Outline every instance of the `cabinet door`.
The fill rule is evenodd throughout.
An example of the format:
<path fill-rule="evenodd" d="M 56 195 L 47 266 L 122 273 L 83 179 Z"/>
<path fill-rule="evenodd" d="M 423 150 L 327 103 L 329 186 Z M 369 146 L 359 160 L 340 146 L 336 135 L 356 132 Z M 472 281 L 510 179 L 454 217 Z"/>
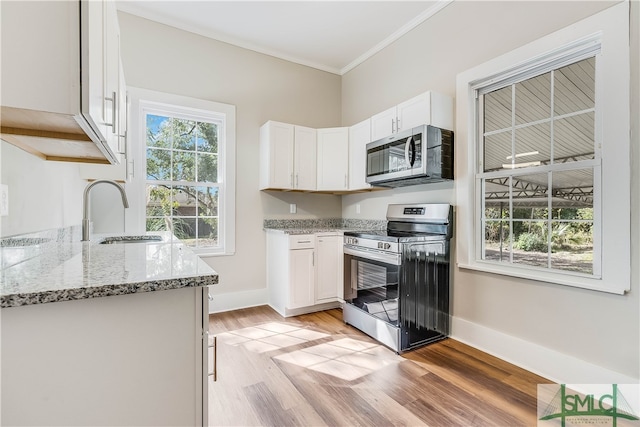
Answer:
<path fill-rule="evenodd" d="M 2 1 L 1 6 L 0 20 L 1 37 L 0 62 L 2 81 L 2 96 L 0 100 L 3 107 L 29 110 L 31 116 L 34 112 L 41 111 L 66 115 L 76 115 L 80 110 L 80 58 L 78 41 L 80 36 L 79 15 L 79 2 L 63 1 Z M 7 126 L 5 111 L 3 111 L 3 126 Z"/>
<path fill-rule="evenodd" d="M 430 98 L 430 92 L 426 92 L 402 103 L 397 106 L 398 120 L 398 131 L 400 131 L 422 125 L 427 124 L 431 124 L 430 115 L 431 117 Z"/>
<path fill-rule="evenodd" d="M 261 189 L 293 189 L 293 180 L 294 126 L 290 124 L 270 121 L 262 125 L 260 133 L 261 169 Z"/>
<path fill-rule="evenodd" d="M 391 108 L 375 115 L 371 117 L 371 137 L 372 141 L 373 141 L 389 136 L 396 132 L 396 128 L 395 124 L 397 113 L 395 106 Z"/>
<path fill-rule="evenodd" d="M 348 186 L 348 139 L 349 133 L 346 127 L 334 128 L 318 129 L 317 133 L 318 141 L 317 159 L 318 171 L 317 189 L 320 191 L 340 191 L 347 190 Z"/>
<path fill-rule="evenodd" d="M 317 267 L 316 300 L 317 303 L 328 302 L 328 300 L 335 300 L 342 297 L 343 293 L 343 239 L 339 234 L 334 236 L 318 236 L 316 245 L 317 251 Z"/>
<path fill-rule="evenodd" d="M 371 120 L 368 119 L 349 128 L 349 190 L 356 190 L 367 189 L 372 186 L 366 182 L 366 146 L 371 140 Z"/>
<path fill-rule="evenodd" d="M 81 19 L 81 51 L 82 71 L 81 76 L 82 96 L 81 111 L 90 128 L 84 130 L 93 133 L 105 146 L 107 141 L 106 136 L 109 130 L 105 121 L 105 61 L 105 12 L 103 2 L 99 1 L 81 1 L 80 5 Z"/>
<path fill-rule="evenodd" d="M 317 175 L 316 148 L 316 129 L 299 126 L 294 126 L 294 189 L 307 190 L 311 191 L 316 190 Z"/>
<path fill-rule="evenodd" d="M 119 138 L 118 151 L 126 157 L 127 151 L 127 141 L 128 119 L 128 103 L 126 85 L 122 64 L 121 61 L 119 65 L 118 96 L 118 134 Z"/>
<path fill-rule="evenodd" d="M 119 107 L 120 97 L 119 77 L 120 73 L 120 61 L 119 28 L 117 18 L 117 13 L 115 2 L 111 1 L 102 2 L 104 10 L 103 47 L 104 79 L 103 102 L 103 122 L 107 125 L 106 141 L 112 152 L 116 153 L 120 151 Z"/>
<path fill-rule="evenodd" d="M 298 249 L 289 251 L 290 272 L 289 276 L 290 280 L 289 287 L 289 299 L 287 308 L 291 309 L 305 307 L 313 305 L 315 297 L 314 293 L 315 283 L 315 256 L 314 249 Z"/>

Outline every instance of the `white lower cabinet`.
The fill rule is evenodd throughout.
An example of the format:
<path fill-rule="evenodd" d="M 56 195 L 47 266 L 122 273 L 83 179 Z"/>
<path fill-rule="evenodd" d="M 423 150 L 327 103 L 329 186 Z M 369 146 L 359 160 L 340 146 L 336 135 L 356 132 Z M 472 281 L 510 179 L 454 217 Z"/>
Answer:
<path fill-rule="evenodd" d="M 343 239 L 342 234 L 318 234 L 316 237 L 316 244 L 317 258 L 315 299 L 317 303 L 327 301 L 334 301 L 343 298 Z"/>
<path fill-rule="evenodd" d="M 269 305 L 282 315 L 286 317 L 332 308 L 339 307 L 341 296 L 338 291 L 342 288 L 342 233 L 291 235 L 277 231 L 267 230 L 267 284 L 269 295 Z"/>
<path fill-rule="evenodd" d="M 314 291 L 315 287 L 315 251 L 312 246 L 311 248 L 292 248 L 288 251 L 289 265 L 289 296 L 287 308 L 294 309 L 313 305 L 315 301 Z M 313 236 L 309 237 L 305 236 L 306 240 L 312 242 Z"/>

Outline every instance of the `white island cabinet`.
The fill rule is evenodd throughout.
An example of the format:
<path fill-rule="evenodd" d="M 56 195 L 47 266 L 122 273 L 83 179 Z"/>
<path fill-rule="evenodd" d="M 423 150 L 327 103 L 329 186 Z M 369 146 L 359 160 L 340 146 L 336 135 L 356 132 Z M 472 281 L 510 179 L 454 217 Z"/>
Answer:
<path fill-rule="evenodd" d="M 41 253 L 14 265 L 15 254 L 38 251 L 32 247 L 2 247 L 3 265 L 1 280 L 1 421 L 2 425 L 86 426 L 90 425 L 135 426 L 177 425 L 198 426 L 207 424 L 208 285 L 217 283 L 217 274 L 185 246 L 174 240 L 157 243 L 135 243 L 104 245 L 73 240 L 67 243 L 43 243 Z"/>

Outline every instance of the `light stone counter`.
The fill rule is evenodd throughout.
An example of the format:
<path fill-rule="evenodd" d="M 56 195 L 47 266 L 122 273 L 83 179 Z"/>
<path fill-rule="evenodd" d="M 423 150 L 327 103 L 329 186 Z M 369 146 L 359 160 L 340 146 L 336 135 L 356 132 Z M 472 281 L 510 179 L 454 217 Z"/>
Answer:
<path fill-rule="evenodd" d="M 168 233 L 151 233 L 162 235 L 163 240 L 159 242 L 100 244 L 105 236 L 93 236 L 91 242 L 81 242 L 77 227 L 0 239 L 0 256 L 2 268 L 0 272 L 0 307 L 4 308 L 46 303 L 192 287 L 213 285 L 218 283 L 218 274 L 187 247 Z"/>
<path fill-rule="evenodd" d="M 339 219 L 294 219 L 265 219 L 263 222 L 263 228 L 268 231 L 280 232 L 286 234 L 295 235 L 350 231 L 373 230 L 382 230 L 386 228 L 386 221 L 382 220 Z"/>

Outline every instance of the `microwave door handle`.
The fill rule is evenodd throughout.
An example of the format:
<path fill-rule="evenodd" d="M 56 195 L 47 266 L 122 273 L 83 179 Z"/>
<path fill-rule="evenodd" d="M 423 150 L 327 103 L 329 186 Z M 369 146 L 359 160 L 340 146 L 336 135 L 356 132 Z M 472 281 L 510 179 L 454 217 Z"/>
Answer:
<path fill-rule="evenodd" d="M 414 141 L 412 137 L 411 140 L 410 144 L 411 148 L 411 156 L 410 163 L 411 167 L 413 167 L 415 163 L 416 155 L 416 146 L 415 139 Z"/>
<path fill-rule="evenodd" d="M 405 144 L 405 161 L 408 166 L 408 170 L 412 166 L 409 151 L 411 147 L 412 137 L 410 136 L 407 140 Z"/>

